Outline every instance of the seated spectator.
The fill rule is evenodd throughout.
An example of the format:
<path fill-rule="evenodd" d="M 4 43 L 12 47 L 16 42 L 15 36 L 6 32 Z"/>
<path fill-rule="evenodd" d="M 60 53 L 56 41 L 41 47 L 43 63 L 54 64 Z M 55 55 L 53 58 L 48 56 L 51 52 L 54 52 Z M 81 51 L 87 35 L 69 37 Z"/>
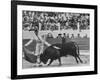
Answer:
<path fill-rule="evenodd" d="M 62 44 L 65 44 L 66 42 L 66 35 L 67 34 L 63 33 L 62 40 Z"/>
<path fill-rule="evenodd" d="M 71 38 L 74 38 L 74 34 L 72 34 Z"/>
<path fill-rule="evenodd" d="M 67 35 L 67 38 L 69 38 L 69 32 Z"/>
<path fill-rule="evenodd" d="M 77 36 L 78 34 L 78 38 L 81 38 L 80 34 L 78 32 Z"/>
<path fill-rule="evenodd" d="M 47 36 L 47 38 L 53 38 L 53 35 L 50 33 L 48 33 Z"/>
<path fill-rule="evenodd" d="M 61 38 L 62 36 L 62 34 L 58 34 L 57 38 Z"/>
<path fill-rule="evenodd" d="M 63 35 L 66 39 L 66 34 L 64 33 L 63 34 Z"/>

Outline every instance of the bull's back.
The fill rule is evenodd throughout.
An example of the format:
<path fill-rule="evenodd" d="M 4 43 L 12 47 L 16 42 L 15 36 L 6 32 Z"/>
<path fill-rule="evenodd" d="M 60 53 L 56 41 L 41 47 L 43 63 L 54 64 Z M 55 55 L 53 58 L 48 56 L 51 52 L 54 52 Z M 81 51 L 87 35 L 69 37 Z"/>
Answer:
<path fill-rule="evenodd" d="M 52 46 L 56 46 L 62 49 L 63 47 L 63 50 L 69 50 L 73 48 L 75 48 L 75 46 L 74 42 L 68 42 L 64 44 L 57 43 L 52 45 Z"/>
<path fill-rule="evenodd" d="M 52 46 L 56 46 L 60 48 L 61 48 L 60 51 L 60 56 L 65 56 L 69 54 L 69 55 L 73 55 L 73 53 L 76 53 L 76 49 L 75 42 L 68 42 L 64 44 L 60 44 L 58 43 L 52 45 Z"/>

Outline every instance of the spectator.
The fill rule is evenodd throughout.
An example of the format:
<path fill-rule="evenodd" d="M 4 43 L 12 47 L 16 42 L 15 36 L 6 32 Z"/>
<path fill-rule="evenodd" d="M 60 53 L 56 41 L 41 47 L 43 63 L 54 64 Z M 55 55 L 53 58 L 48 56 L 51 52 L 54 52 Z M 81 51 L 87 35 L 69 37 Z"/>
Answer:
<path fill-rule="evenodd" d="M 47 36 L 47 38 L 53 38 L 53 35 L 50 33 L 48 33 Z"/>
<path fill-rule="evenodd" d="M 61 38 L 62 36 L 62 34 L 58 34 L 57 38 Z"/>
<path fill-rule="evenodd" d="M 69 38 L 69 32 L 67 35 L 67 38 Z"/>
<path fill-rule="evenodd" d="M 62 44 L 65 44 L 66 42 L 66 34 L 64 33 L 62 37 Z"/>
<path fill-rule="evenodd" d="M 78 32 L 78 38 L 81 38 L 80 34 Z"/>
<path fill-rule="evenodd" d="M 72 34 L 71 38 L 73 39 L 74 38 L 74 34 Z"/>
<path fill-rule="evenodd" d="M 25 11 L 24 9 L 23 14 L 23 29 L 27 27 L 26 26 L 27 24 L 31 24 L 32 22 L 33 27 L 38 26 L 39 21 L 41 23 L 43 27 L 42 26 L 42 30 L 61 30 L 59 29 L 64 30 L 62 29 L 66 30 L 64 29 L 70 29 L 70 28 L 74 30 L 78 29 L 77 23 L 79 23 L 79 27 L 80 31 L 82 30 L 91 29 L 89 28 L 90 22 L 90 16 L 89 14 L 77 13 L 71 13 L 57 12 L 46 12 L 32 11 Z"/>

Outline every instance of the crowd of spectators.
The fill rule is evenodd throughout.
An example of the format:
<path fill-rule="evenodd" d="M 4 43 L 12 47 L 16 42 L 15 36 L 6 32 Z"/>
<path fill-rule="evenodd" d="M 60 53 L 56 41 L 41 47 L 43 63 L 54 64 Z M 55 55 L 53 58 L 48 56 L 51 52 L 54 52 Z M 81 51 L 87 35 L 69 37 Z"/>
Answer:
<path fill-rule="evenodd" d="M 64 30 L 68 29 L 72 29 L 74 30 L 78 29 L 78 25 L 79 25 L 79 29 L 81 30 L 85 30 L 90 28 L 90 16 L 89 14 L 81 13 L 75 13 L 59 12 L 47 12 L 31 11 L 27 11 L 23 10 L 22 13 L 22 20 L 23 18 L 22 25 L 24 30 L 33 30 L 35 28 L 39 28 L 39 26 L 41 26 L 41 30 L 56 30 L 60 29 L 60 30 L 64 29 Z"/>

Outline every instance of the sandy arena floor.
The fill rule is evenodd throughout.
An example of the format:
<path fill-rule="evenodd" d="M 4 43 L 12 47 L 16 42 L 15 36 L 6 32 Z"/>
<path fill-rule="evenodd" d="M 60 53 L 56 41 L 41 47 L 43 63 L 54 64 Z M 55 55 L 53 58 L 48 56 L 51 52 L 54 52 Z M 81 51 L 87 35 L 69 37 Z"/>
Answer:
<path fill-rule="evenodd" d="M 62 65 L 58 67 L 65 66 L 67 67 L 72 66 L 88 66 L 90 62 L 90 56 L 88 55 L 81 55 L 80 58 L 82 59 L 83 63 L 80 63 L 79 61 L 78 65 L 74 57 L 70 56 L 65 57 L 61 57 L 61 59 Z M 23 69 L 30 68 L 36 68 L 38 67 L 34 67 L 34 64 L 29 62 L 24 59 L 22 61 L 22 67 Z M 56 61 L 53 61 L 51 65 L 47 67 L 51 67 L 58 66 L 59 63 L 58 60 L 54 60 Z M 43 65 L 42 67 L 44 67 Z"/>

